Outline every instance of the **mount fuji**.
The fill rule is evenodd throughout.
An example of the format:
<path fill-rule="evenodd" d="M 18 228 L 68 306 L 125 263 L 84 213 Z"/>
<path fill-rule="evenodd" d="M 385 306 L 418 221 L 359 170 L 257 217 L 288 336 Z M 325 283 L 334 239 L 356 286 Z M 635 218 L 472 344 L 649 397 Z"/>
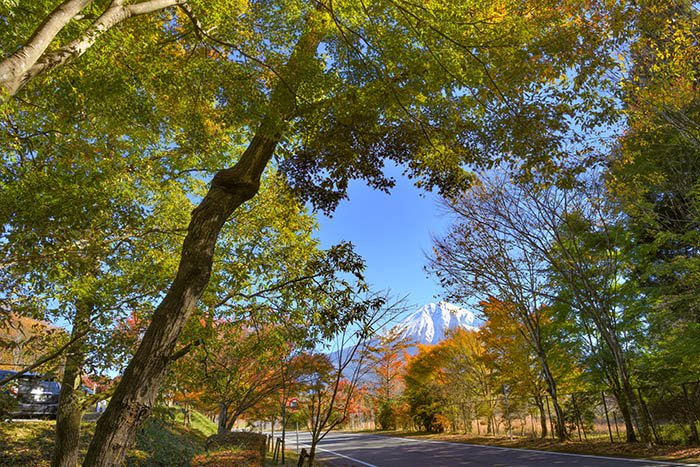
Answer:
<path fill-rule="evenodd" d="M 477 330 L 481 323 L 471 311 L 467 310 L 446 302 L 439 302 L 425 305 L 407 317 L 393 328 L 393 332 L 399 332 L 401 336 L 410 342 L 418 344 L 435 344 L 444 339 L 448 331 L 460 327 L 469 330 Z"/>
<path fill-rule="evenodd" d="M 439 302 L 424 305 L 397 324 L 380 334 L 399 333 L 400 338 L 407 343 L 406 352 L 410 355 L 415 355 L 418 351 L 417 344 L 436 344 L 445 339 L 449 331 L 459 327 L 469 330 L 477 331 L 482 323 L 473 312 L 446 302 Z M 334 351 L 329 353 L 332 362 L 336 362 L 340 355 L 348 355 L 344 348 L 344 352 Z M 356 367 L 355 363 L 350 363 L 345 374 L 353 374 Z M 370 340 L 369 347 L 376 346 L 380 340 L 376 337 Z"/>

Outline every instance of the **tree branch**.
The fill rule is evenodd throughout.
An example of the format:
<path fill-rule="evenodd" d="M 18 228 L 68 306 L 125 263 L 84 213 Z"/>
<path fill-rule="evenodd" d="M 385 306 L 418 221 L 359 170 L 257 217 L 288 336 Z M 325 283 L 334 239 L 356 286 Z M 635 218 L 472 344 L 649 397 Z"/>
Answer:
<path fill-rule="evenodd" d="M 132 17 L 153 13 L 174 6 L 183 4 L 188 0 L 151 0 L 123 6 L 123 0 L 112 0 L 108 7 L 80 37 L 71 41 L 54 52 L 46 54 L 45 50 L 67 22 L 75 16 L 91 0 L 71 0 L 55 11 L 49 18 L 56 14 L 57 19 L 53 20 L 49 29 L 45 24 L 41 26 L 35 35 L 39 34 L 41 49 L 28 45 L 17 53 L 0 64 L 0 86 L 4 88 L 6 94 L 5 98 L 16 93 L 34 78 L 52 69 L 66 64 L 82 55 L 106 32 L 116 25 Z M 26 53 L 19 56 L 27 47 L 35 51 L 26 58 Z M 63 7 L 60 14 L 56 13 Z M 33 37 L 28 44 L 32 43 Z"/>
<path fill-rule="evenodd" d="M 89 330 L 85 330 L 71 339 L 65 344 L 55 351 L 47 355 L 36 362 L 11 375 L 0 380 L 0 387 L 16 379 L 17 379 L 36 368 L 58 357 L 70 346 L 77 341 L 85 337 Z"/>
<path fill-rule="evenodd" d="M 65 26 L 72 19 L 85 7 L 90 4 L 92 0 L 66 0 L 50 13 L 25 44 L 15 53 L 0 62 L 0 99 L 0 103 L 8 96 L 13 95 L 20 87 L 13 88 L 13 84 L 17 81 L 18 77 L 24 73 L 37 62 L 44 53 L 56 36 Z"/>

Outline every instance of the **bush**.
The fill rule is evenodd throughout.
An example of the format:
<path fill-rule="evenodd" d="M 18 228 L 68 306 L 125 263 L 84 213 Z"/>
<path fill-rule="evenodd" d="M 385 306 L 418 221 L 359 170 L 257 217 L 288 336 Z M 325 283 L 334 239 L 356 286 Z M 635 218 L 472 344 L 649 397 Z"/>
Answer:
<path fill-rule="evenodd" d="M 261 459 L 264 459 L 267 447 L 267 439 L 265 435 L 249 432 L 232 432 L 210 436 L 206 442 L 207 450 L 215 451 L 221 448 L 234 448 L 238 450 L 249 450 L 258 452 Z"/>
<path fill-rule="evenodd" d="M 263 465 L 263 458 L 260 457 L 259 451 L 253 450 L 228 450 L 209 454 L 201 454 L 196 456 L 192 459 L 191 466 L 196 467 L 225 467 L 229 466 L 248 467 L 259 467 Z"/>
<path fill-rule="evenodd" d="M 380 405 L 377 417 L 377 423 L 381 430 L 395 430 L 397 425 L 396 421 L 396 417 L 395 404 L 390 401 L 383 401 Z"/>

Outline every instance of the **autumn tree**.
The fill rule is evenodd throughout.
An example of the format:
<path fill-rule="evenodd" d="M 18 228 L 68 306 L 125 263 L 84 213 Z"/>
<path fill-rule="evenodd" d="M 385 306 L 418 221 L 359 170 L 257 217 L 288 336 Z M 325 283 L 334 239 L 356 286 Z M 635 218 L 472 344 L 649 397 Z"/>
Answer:
<path fill-rule="evenodd" d="M 230 432 L 238 417 L 280 388 L 281 381 L 272 364 L 277 354 L 281 349 L 274 345 L 270 335 L 275 331 L 271 329 L 256 329 L 229 322 L 211 322 L 212 331 L 215 335 L 207 339 L 181 363 L 189 368 L 187 380 L 191 388 L 201 387 L 203 391 L 201 402 L 215 404 L 218 410 L 218 434 Z"/>
<path fill-rule="evenodd" d="M 443 367 L 447 398 L 448 402 L 455 407 L 462 420 L 467 432 L 471 432 L 473 419 L 477 419 L 477 430 L 480 430 L 479 417 L 486 416 L 488 433 L 496 433 L 495 415 L 499 402 L 499 388 L 494 363 L 487 358 L 488 347 L 486 342 L 482 339 L 480 332 L 458 328 L 449 333 L 446 339 L 440 344 L 444 355 Z"/>
<path fill-rule="evenodd" d="M 605 196 L 605 188 L 593 175 L 568 180 L 568 186 L 528 183 L 509 183 L 507 176 L 496 174 L 484 180 L 481 190 L 483 196 L 468 198 L 469 205 L 460 200 L 459 217 L 474 218 L 475 209 L 482 209 L 489 220 L 490 229 L 506 236 L 523 251 L 528 264 L 537 265 L 530 273 L 535 273 L 541 282 L 536 287 L 534 282 L 529 284 L 529 290 L 536 290 L 543 304 L 550 306 L 563 302 L 583 325 L 594 329 L 608 352 L 612 363 L 612 382 L 610 386 L 617 398 L 627 426 L 629 442 L 635 439 L 634 423 L 638 423 L 641 436 L 645 441 L 649 439 L 648 422 L 637 394 L 633 391 L 633 377 L 630 367 L 632 360 L 630 343 L 639 332 L 632 332 L 641 325 L 634 307 L 627 306 L 627 299 L 634 291 L 620 285 L 629 266 L 628 259 L 619 252 L 624 243 L 624 236 L 616 209 Z M 522 269 L 509 267 L 513 273 L 522 274 Z"/>
<path fill-rule="evenodd" d="M 307 383 L 302 396 L 303 409 L 311 439 L 309 455 L 309 466 L 313 464 L 318 443 L 334 428 L 344 423 L 356 404 L 361 376 L 368 371 L 366 367 L 371 341 L 379 330 L 403 311 L 401 303 L 392 301 L 388 293 L 370 293 L 363 295 L 356 293 L 348 296 L 344 302 L 334 300 L 324 304 L 336 309 L 340 316 L 352 318 L 347 325 L 336 326 L 327 337 L 332 343 L 327 354 L 315 353 L 312 371 L 306 379 Z"/>
<path fill-rule="evenodd" d="M 489 4 L 474 2 L 437 3 L 421 6 L 382 1 L 372 5 L 287 2 L 259 8 L 242 4 L 227 8 L 193 2 L 176 11 L 168 1 L 98 4 L 83 0 L 67 0 L 59 5 L 42 1 L 29 15 L 18 15 L 12 4 L 3 4 L 4 14 L 17 27 L 3 29 L 3 42 L 13 46 L 0 66 L 6 95 L 3 112 L 21 123 L 21 137 L 46 134 L 27 130 L 26 109 L 79 106 L 78 96 L 99 96 L 104 109 L 116 116 L 120 94 L 132 90 L 141 100 L 123 110 L 145 113 L 179 107 L 175 100 L 207 95 L 212 106 L 192 106 L 193 122 L 207 121 L 195 142 L 214 141 L 207 149 L 236 146 L 238 158 L 223 157 L 202 172 L 214 174 L 210 188 L 193 214 L 182 249 L 180 268 L 135 356 L 98 427 L 86 464 L 119 463 L 140 422 L 147 416 L 181 330 L 208 283 L 217 238 L 222 225 L 242 203 L 256 195 L 260 176 L 275 153 L 292 187 L 318 207 L 330 209 L 344 196 L 348 181 L 357 177 L 382 190 L 393 185 L 381 172 L 386 157 L 406 166 L 419 185 L 447 190 L 464 183 L 463 163 L 489 164 L 494 153 L 546 164 L 548 149 L 555 150 L 577 111 L 595 106 L 596 95 L 585 84 L 595 88 L 600 77 L 595 66 L 606 64 L 608 53 L 600 53 L 616 24 L 614 14 L 593 14 L 577 1 L 529 6 L 516 2 Z M 197 159 L 201 149 L 166 124 L 168 118 L 154 118 L 151 141 L 167 141 L 162 134 L 177 135 L 164 157 L 151 159 L 170 169 L 181 159 Z M 158 72 L 169 60 L 148 60 L 159 56 L 162 43 L 181 49 L 179 57 L 206 65 L 194 74 L 189 66 L 181 66 L 172 91 Z M 176 87 L 186 82 L 212 84 L 214 95 L 183 92 Z M 107 134 L 126 136 L 118 141 L 126 145 L 139 130 L 124 131 L 128 119 Z M 100 135 L 97 127 L 65 124 L 68 135 L 78 128 Z M 570 77 L 574 69 L 581 72 L 571 86 L 561 86 L 561 76 Z M 125 53 L 110 53 L 118 48 L 132 52 L 129 69 L 122 64 Z M 109 74 L 122 69 L 103 85 L 97 77 Z M 211 129 L 225 137 L 207 138 Z"/>
<path fill-rule="evenodd" d="M 648 325 L 640 340 L 640 347 L 644 349 L 637 362 L 640 384 L 666 391 L 696 379 L 699 332 L 698 295 L 698 228 L 700 220 L 698 151 L 700 147 L 699 115 L 700 103 L 697 86 L 697 74 L 700 52 L 698 41 L 698 9 L 695 3 L 687 0 L 668 3 L 640 2 L 636 11 L 634 26 L 637 32 L 630 46 L 630 67 L 622 85 L 627 125 L 625 133 L 618 138 L 618 146 L 609 159 L 608 186 L 624 217 L 624 226 L 631 241 L 626 252 L 633 266 L 627 281 L 638 291 L 630 306 L 636 307 Z M 696 444 L 700 438 L 694 419 L 686 410 L 685 421 L 689 426 L 689 439 Z"/>
<path fill-rule="evenodd" d="M 387 332 L 380 335 L 368 350 L 367 363 L 369 368 L 368 383 L 374 398 L 376 418 L 381 429 L 395 429 L 396 425 L 394 408 L 403 390 L 402 376 L 406 357 L 406 351 L 410 344 L 402 335 L 399 329 L 392 328 Z"/>
<path fill-rule="evenodd" d="M 404 375 L 405 387 L 404 395 L 410 407 L 409 411 L 415 425 L 429 432 L 440 432 L 446 429 L 446 418 L 444 414 L 447 409 L 447 397 L 444 376 L 444 354 L 440 345 L 432 345 L 418 344 L 418 353 L 408 359 Z"/>
<path fill-rule="evenodd" d="M 560 441 L 566 439 L 566 434 L 556 381 L 551 362 L 552 343 L 544 332 L 542 326 L 548 314 L 551 292 L 546 274 L 547 264 L 543 256 L 528 244 L 520 241 L 518 225 L 502 221 L 511 216 L 510 205 L 501 203 L 502 190 L 506 189 L 505 185 L 492 185 L 485 179 L 459 197 L 445 202 L 445 206 L 456 216 L 456 222 L 445 236 L 434 240 L 434 255 L 430 260 L 430 266 L 452 298 L 458 301 L 492 296 L 508 304 L 509 319 L 517 322 L 524 338 L 536 356 L 556 415 L 556 434 Z"/>
<path fill-rule="evenodd" d="M 692 2 L 678 1 L 671 4 L 657 4 L 646 2 L 640 3 L 636 26 L 640 33 L 632 46 L 632 67 L 624 83 L 626 111 L 629 117 L 629 130 L 619 139 L 619 150 L 611 154 L 609 185 L 625 216 L 625 226 L 632 238 L 630 255 L 634 265 L 631 278 L 642 292 L 639 306 L 647 311 L 649 326 L 647 345 L 651 348 L 643 364 L 650 381 L 691 381 L 697 373 L 696 359 L 691 356 L 697 352 L 699 312 L 698 305 L 698 229 L 700 225 L 700 205 L 698 195 L 700 188 L 700 133 L 698 129 L 700 102 L 696 81 L 700 52 L 698 41 L 698 10 Z"/>
<path fill-rule="evenodd" d="M 533 402 L 539 412 L 541 438 L 546 438 L 548 432 L 547 407 L 547 386 L 537 361 L 537 356 L 528 343 L 521 323 L 511 319 L 511 313 L 508 309 L 511 305 L 492 297 L 479 303 L 486 321 L 479 331 L 479 335 L 484 344 L 486 364 L 494 370 L 493 380 L 496 387 L 508 387 L 509 404 Z M 561 336 L 557 335 L 553 344 L 558 350 L 550 353 L 550 362 L 561 389 L 563 383 L 569 383 L 565 387 L 574 388 L 570 381 L 575 380 L 577 360 L 569 356 Z M 542 328 L 544 333 L 552 335 L 553 317 L 547 316 Z"/>

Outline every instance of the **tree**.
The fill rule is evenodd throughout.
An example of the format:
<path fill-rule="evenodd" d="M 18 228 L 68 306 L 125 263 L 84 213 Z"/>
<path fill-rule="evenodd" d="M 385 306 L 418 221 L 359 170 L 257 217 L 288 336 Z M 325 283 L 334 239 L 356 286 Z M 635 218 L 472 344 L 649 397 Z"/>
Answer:
<path fill-rule="evenodd" d="M 485 415 L 487 420 L 487 431 L 493 434 L 496 430 L 495 413 L 498 402 L 497 394 L 498 388 L 496 377 L 495 367 L 487 357 L 487 348 L 480 332 L 458 328 L 449 334 L 447 339 L 441 343 L 445 357 L 443 368 L 447 398 L 450 403 L 461 411 L 461 416 L 467 431 L 471 433 L 473 417 L 477 419 L 477 429 L 480 429 L 478 419 L 480 415 Z"/>
<path fill-rule="evenodd" d="M 563 413 L 558 398 L 557 382 L 550 364 L 552 345 L 542 328 L 549 311 L 548 279 L 545 273 L 547 268 L 545 258 L 529 244 L 521 241 L 519 225 L 508 221 L 517 219 L 509 203 L 502 203 L 505 185 L 492 185 L 486 179 L 460 197 L 445 202 L 445 206 L 456 215 L 457 221 L 443 239 L 434 239 L 434 257 L 430 259 L 430 266 L 437 274 L 442 284 L 454 299 L 463 300 L 473 297 L 492 296 L 508 304 L 509 319 L 517 323 L 519 330 L 537 357 L 556 415 L 556 435 L 562 442 L 566 437 Z"/>
<path fill-rule="evenodd" d="M 637 362 L 640 383 L 665 390 L 672 385 L 680 386 L 696 378 L 698 367 L 696 357 L 700 335 L 698 300 L 698 228 L 700 221 L 698 151 L 700 147 L 700 133 L 698 123 L 699 97 L 697 87 L 697 72 L 700 55 L 697 5 L 687 0 L 668 3 L 641 2 L 634 23 L 637 33 L 630 47 L 632 65 L 623 83 L 625 111 L 628 121 L 627 132 L 619 137 L 617 150 L 611 153 L 608 184 L 623 216 L 623 224 L 630 239 L 626 252 L 633 266 L 628 281 L 638 291 L 632 304 L 648 325 L 639 343 L 644 349 Z M 690 441 L 697 443 L 700 437 L 691 416 Z"/>
<path fill-rule="evenodd" d="M 423 185 L 449 189 L 466 181 L 461 162 L 490 163 L 490 152 L 478 153 L 481 144 L 492 147 L 495 140 L 527 142 L 512 154 L 535 159 L 529 143 L 536 135 L 539 147 L 556 147 L 560 133 L 543 131 L 550 124 L 561 130 L 564 115 L 574 114 L 572 102 L 590 105 L 589 93 L 565 103 L 556 100 L 576 88 L 555 95 L 546 118 L 535 118 L 515 131 L 505 123 L 541 115 L 541 93 L 533 92 L 531 100 L 520 98 L 523 86 L 546 93 L 575 61 L 598 63 L 607 55 L 598 53 L 608 35 L 596 33 L 606 18 L 594 18 L 578 9 L 579 2 L 531 8 L 514 1 L 510 10 L 494 5 L 456 3 L 447 7 L 441 3 L 425 7 L 382 1 L 368 11 L 352 3 L 336 5 L 307 5 L 288 2 L 271 9 L 251 9 L 233 20 L 216 8 L 193 7 L 183 18 L 142 16 L 137 28 L 152 20 L 168 39 L 178 35 L 182 24 L 192 25 L 211 48 L 210 64 L 226 63 L 246 78 L 220 88 L 218 99 L 222 110 L 241 110 L 238 140 L 251 142 L 235 166 L 227 165 L 214 177 L 211 189 L 195 212 L 183 247 L 181 268 L 153 321 L 154 331 L 145 334 L 142 348 L 112 400 L 112 409 L 102 418 L 87 463 L 102 457 L 118 464 L 139 422 L 148 412 L 157 388 L 180 330 L 208 282 L 215 243 L 221 225 L 240 204 L 256 194 L 259 177 L 279 144 L 283 168 L 294 187 L 319 206 L 330 208 L 344 195 L 349 178 L 364 178 L 377 188 L 387 189 L 392 184 L 380 172 L 385 156 L 406 165 Z M 42 98 L 42 86 L 49 80 L 75 76 L 64 66 L 29 82 L 19 93 Z M 74 61 L 75 67 L 109 63 L 110 57 L 94 48 L 100 44 L 107 51 L 124 37 L 115 33 L 113 40 L 93 43 L 91 59 Z M 493 120 L 494 135 L 472 122 Z M 577 85 L 599 76 L 586 67 Z M 331 60 L 321 60 L 316 51 L 321 41 Z M 244 80 L 252 98 L 235 92 Z M 188 157 L 197 153 L 184 145 L 177 145 Z M 195 51 L 200 40 L 192 40 L 184 50 Z M 221 81 L 225 81 L 232 73 L 220 73 Z M 501 154 L 510 153 L 504 145 L 500 145 Z M 9 100 L 11 111 L 18 100 Z M 15 37 L 8 43 L 23 43 Z M 143 92 L 143 83 L 134 87 Z"/>
<path fill-rule="evenodd" d="M 698 371 L 692 356 L 697 349 L 699 313 L 697 292 L 699 259 L 697 234 L 700 223 L 700 205 L 698 197 L 700 182 L 698 115 L 700 96 L 694 83 L 700 48 L 697 42 L 697 7 L 690 2 L 681 1 L 666 5 L 641 4 L 636 24 L 640 33 L 632 48 L 633 66 L 624 84 L 626 110 L 629 117 L 629 131 L 620 138 L 618 151 L 612 154 L 609 185 L 625 217 L 625 226 L 631 237 L 630 255 L 634 264 L 631 278 L 642 293 L 639 307 L 646 310 L 650 326 L 648 335 L 649 357 L 644 364 L 649 381 L 690 381 Z"/>
<path fill-rule="evenodd" d="M 666 133 L 684 141 L 684 145 L 693 147 L 696 152 L 700 147 L 700 129 L 698 125 L 697 72 L 700 61 L 700 47 L 697 34 L 698 7 L 693 1 L 679 0 L 671 3 L 659 3 L 651 1 L 637 2 L 632 24 L 634 34 L 630 46 L 630 69 L 622 83 L 625 108 L 630 132 L 621 139 L 635 145 L 635 141 L 653 143 L 655 135 Z M 628 150 L 627 157 L 631 155 Z"/>
<path fill-rule="evenodd" d="M 90 0 L 65 0 L 52 11 L 46 15 L 43 21 L 21 48 L 0 62 L 0 102 L 14 95 L 30 81 L 54 68 L 63 66 L 84 54 L 103 35 L 120 23 L 132 17 L 151 14 L 178 5 L 184 5 L 186 0 L 149 0 L 126 5 L 117 0 L 111 0 L 103 10 L 99 11 L 97 5 L 90 14 L 84 15 L 83 11 L 90 5 L 97 3 Z M 95 20 L 85 29 L 71 27 L 73 22 L 91 19 Z M 48 7 L 47 3 L 40 7 Z"/>
<path fill-rule="evenodd" d="M 309 466 L 313 465 L 317 445 L 330 431 L 344 422 L 356 403 L 359 380 L 366 369 L 367 356 L 370 342 L 379 328 L 389 322 L 402 310 L 400 303 L 390 302 L 388 294 L 370 293 L 363 297 L 356 295 L 348 295 L 344 301 L 333 300 L 325 304 L 338 310 L 341 316 L 353 317 L 352 326 L 339 326 L 334 329 L 333 338 L 333 351 L 329 354 L 315 354 L 312 372 L 306 379 L 307 385 L 302 398 L 304 413 L 307 418 L 307 426 L 311 436 L 311 445 L 309 453 Z"/>
<path fill-rule="evenodd" d="M 625 238 L 616 211 L 605 196 L 605 188 L 591 176 L 569 181 L 569 185 L 560 187 L 552 185 L 532 183 L 510 184 L 506 175 L 484 180 L 480 197 L 469 198 L 469 205 L 460 200 L 458 215 L 470 219 L 476 216 L 476 212 L 486 212 L 489 229 L 506 237 L 524 251 L 531 271 L 539 276 L 540 284 L 524 281 L 518 282 L 533 289 L 548 306 L 563 302 L 591 327 L 595 329 L 610 355 L 613 366 L 613 391 L 617 396 L 628 430 L 628 441 L 635 441 L 633 420 L 637 422 L 643 441 L 649 441 L 648 423 L 640 402 L 632 387 L 630 344 L 640 323 L 633 307 L 627 307 L 628 294 L 634 291 L 620 285 L 626 275 L 628 265 L 627 258 L 619 252 Z M 513 272 L 522 270 L 515 267 L 508 267 Z"/>
<path fill-rule="evenodd" d="M 273 344 L 274 329 L 259 329 L 247 328 L 236 323 L 226 322 L 211 322 L 211 328 L 214 335 L 192 352 L 181 363 L 190 369 L 187 382 L 192 389 L 203 388 L 203 394 L 200 400 L 204 403 L 211 403 L 218 407 L 218 434 L 230 432 L 235 422 L 241 415 L 278 390 L 281 386 L 280 375 L 275 372 L 272 364 L 281 348 Z"/>
<path fill-rule="evenodd" d="M 494 369 L 497 380 L 511 388 L 512 399 L 523 398 L 531 398 L 539 410 L 540 426 L 540 438 L 546 438 L 548 431 L 547 416 L 545 400 L 547 385 L 538 369 L 537 356 L 532 350 L 523 334 L 523 330 L 519 322 L 510 319 L 509 305 L 491 297 L 480 303 L 484 315 L 487 319 L 480 331 L 480 335 L 486 350 L 486 356 L 490 364 Z M 561 375 L 557 374 L 557 381 L 561 381 Z"/>
<path fill-rule="evenodd" d="M 434 346 L 418 344 L 418 353 L 407 361 L 406 370 L 404 378 L 405 384 L 405 396 L 409 405 L 414 424 L 429 432 L 441 432 L 447 428 L 444 414 L 447 409 L 443 362 L 445 357 L 440 344 Z"/>
<path fill-rule="evenodd" d="M 59 328 L 53 326 L 46 322 L 27 318 L 8 313 L 8 320 L 0 323 L 0 368 L 15 372 L 19 371 L 44 357 L 48 350 L 64 345 L 67 341 L 65 333 Z M 39 371 L 55 373 L 58 368 L 56 359 L 51 359 L 42 369 L 33 371 Z"/>
<path fill-rule="evenodd" d="M 394 413 L 394 407 L 399 396 L 402 392 L 402 377 L 406 356 L 406 350 L 410 344 L 397 328 L 392 328 L 386 334 L 380 335 L 368 350 L 367 360 L 370 374 L 369 386 L 373 395 L 376 417 L 379 422 L 380 429 L 395 429 L 396 423 Z"/>

